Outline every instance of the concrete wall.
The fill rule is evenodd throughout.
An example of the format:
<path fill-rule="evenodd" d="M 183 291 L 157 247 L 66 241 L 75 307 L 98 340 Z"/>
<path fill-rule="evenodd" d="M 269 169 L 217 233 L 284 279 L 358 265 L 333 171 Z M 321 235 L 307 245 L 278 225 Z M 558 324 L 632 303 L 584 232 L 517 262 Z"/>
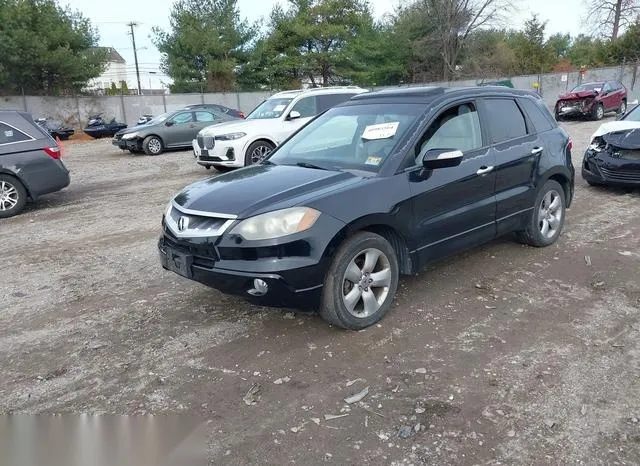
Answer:
<path fill-rule="evenodd" d="M 132 126 L 142 114 L 158 115 L 165 112 L 179 109 L 187 105 L 203 103 L 216 103 L 248 113 L 261 102 L 272 94 L 271 92 L 245 92 L 239 93 L 180 94 L 152 96 L 51 97 L 19 96 L 0 97 L 0 109 L 13 109 L 31 112 L 34 118 L 45 117 L 63 121 L 77 128 L 84 127 L 90 114 L 102 112 L 106 118 L 115 118 L 119 121 L 123 121 Z M 505 77 L 500 79 L 510 79 L 516 88 L 534 90 L 534 83 L 540 82 L 539 91 L 545 103 L 552 109 L 558 95 L 569 90 L 579 83 L 579 72 L 562 73 L 509 77 Z M 629 102 L 640 97 L 639 86 L 634 81 L 634 66 L 605 68 L 588 70 L 582 82 L 592 81 L 621 80 L 630 93 Z M 426 85 L 461 86 L 475 86 L 482 81 L 474 80 L 430 83 Z M 561 80 L 566 75 L 566 81 Z"/>

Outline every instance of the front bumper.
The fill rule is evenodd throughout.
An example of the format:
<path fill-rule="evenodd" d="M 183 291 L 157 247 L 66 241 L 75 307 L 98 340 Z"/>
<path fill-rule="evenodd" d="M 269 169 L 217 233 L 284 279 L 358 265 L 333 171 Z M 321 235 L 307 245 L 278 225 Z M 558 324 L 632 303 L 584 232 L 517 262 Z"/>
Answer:
<path fill-rule="evenodd" d="M 583 161 L 581 170 L 583 179 L 592 183 L 599 184 L 636 187 L 640 185 L 640 161 L 629 160 L 611 155 L 605 151 L 599 151 L 592 149 L 587 149 Z"/>
<path fill-rule="evenodd" d="M 113 138 L 111 144 L 123 150 L 130 150 L 137 151 L 141 150 L 141 146 L 140 142 L 138 138 L 128 139 L 119 139 Z"/>
<path fill-rule="evenodd" d="M 556 104 L 556 114 L 559 116 L 587 116 L 592 112 L 594 103 L 596 101 L 567 101 Z"/>
<path fill-rule="evenodd" d="M 203 166 L 219 166 L 239 168 L 244 166 L 244 138 L 226 141 L 218 141 L 210 137 L 205 138 L 199 137 L 192 141 L 193 150 L 197 163 Z"/>
<path fill-rule="evenodd" d="M 262 305 L 297 308 L 310 310 L 317 308 L 321 296 L 325 273 L 328 263 L 323 259 L 317 262 L 311 257 L 294 257 L 268 258 L 253 260 L 230 260 L 225 252 L 204 238 L 200 240 L 194 238 L 186 240 L 174 237 L 169 230 L 165 230 L 165 234 L 159 239 L 158 246 L 161 265 L 166 269 L 230 295 L 240 296 Z M 256 287 L 256 278 L 267 284 L 267 288 Z"/>

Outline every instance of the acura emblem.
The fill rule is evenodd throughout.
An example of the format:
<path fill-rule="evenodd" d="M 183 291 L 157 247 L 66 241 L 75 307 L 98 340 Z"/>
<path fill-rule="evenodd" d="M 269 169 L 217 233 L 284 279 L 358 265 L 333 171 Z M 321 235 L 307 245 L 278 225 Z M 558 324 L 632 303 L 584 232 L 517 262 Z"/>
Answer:
<path fill-rule="evenodd" d="M 189 218 L 185 216 L 181 216 L 178 221 L 177 226 L 178 226 L 178 230 L 182 232 L 188 228 L 189 224 Z"/>

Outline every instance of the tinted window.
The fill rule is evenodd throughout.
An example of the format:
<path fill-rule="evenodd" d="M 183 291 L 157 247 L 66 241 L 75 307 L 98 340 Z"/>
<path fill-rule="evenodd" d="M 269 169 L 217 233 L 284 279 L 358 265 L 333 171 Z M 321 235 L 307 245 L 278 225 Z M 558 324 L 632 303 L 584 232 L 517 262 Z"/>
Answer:
<path fill-rule="evenodd" d="M 192 114 L 189 112 L 184 112 L 186 113 L 181 113 L 172 118 L 172 120 L 176 125 L 185 124 L 192 121 Z"/>
<path fill-rule="evenodd" d="M 19 142 L 32 139 L 24 133 L 4 123 L 0 122 L 0 144 L 7 144 L 12 143 Z"/>
<path fill-rule="evenodd" d="M 422 138 L 418 148 L 418 155 L 426 150 L 433 149 L 448 149 L 459 150 L 465 152 L 480 148 L 483 146 L 479 117 L 474 103 L 464 103 L 466 104 L 457 105 L 442 112 L 429 127 Z"/>
<path fill-rule="evenodd" d="M 520 99 L 520 103 L 532 122 L 537 132 L 542 132 L 550 130 L 554 127 L 549 118 L 545 115 L 546 109 L 542 107 L 543 103 L 537 103 L 529 99 Z"/>
<path fill-rule="evenodd" d="M 317 101 L 317 108 L 319 114 L 350 99 L 357 94 L 330 94 L 328 95 L 321 95 L 316 97 Z"/>
<path fill-rule="evenodd" d="M 292 111 L 296 111 L 299 112 L 302 118 L 315 116 L 318 113 L 316 109 L 316 96 L 306 97 L 301 99 L 296 103 L 292 109 Z"/>
<path fill-rule="evenodd" d="M 195 113 L 195 117 L 197 122 L 208 122 L 215 121 L 215 117 L 212 113 L 204 111 L 196 111 Z"/>
<path fill-rule="evenodd" d="M 513 99 L 488 99 L 486 102 L 488 113 L 488 122 L 492 137 L 492 142 L 497 143 L 527 135 L 525 120 L 519 108 Z"/>

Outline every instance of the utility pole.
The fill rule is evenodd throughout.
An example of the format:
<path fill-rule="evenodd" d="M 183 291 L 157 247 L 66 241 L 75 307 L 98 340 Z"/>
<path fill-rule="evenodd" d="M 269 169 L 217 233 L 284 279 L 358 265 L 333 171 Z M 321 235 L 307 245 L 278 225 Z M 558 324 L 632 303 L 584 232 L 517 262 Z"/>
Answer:
<path fill-rule="evenodd" d="M 130 27 L 130 33 L 132 40 L 136 72 L 137 80 L 138 95 L 141 95 L 141 88 L 139 68 L 138 61 L 136 45 L 135 40 L 134 28 L 138 24 L 134 22 L 131 22 L 126 25 Z"/>

